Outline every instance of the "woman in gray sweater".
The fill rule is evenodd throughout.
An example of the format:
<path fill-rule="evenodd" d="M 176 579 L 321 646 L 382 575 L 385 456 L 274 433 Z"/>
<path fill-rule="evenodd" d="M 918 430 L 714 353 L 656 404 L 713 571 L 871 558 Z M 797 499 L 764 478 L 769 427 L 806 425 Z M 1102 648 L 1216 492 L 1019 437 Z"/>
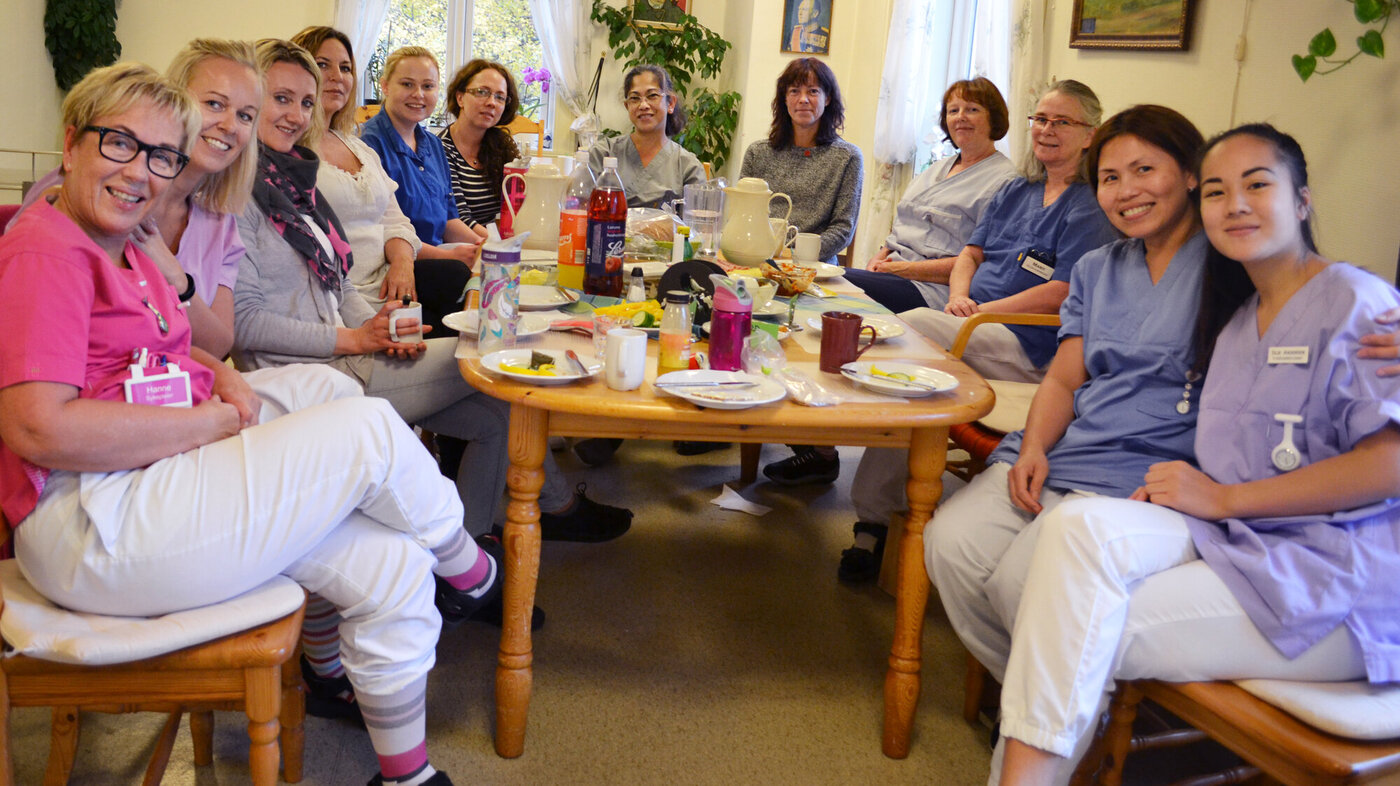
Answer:
<path fill-rule="evenodd" d="M 834 73 L 825 63 L 811 57 L 792 60 L 778 78 L 772 106 L 773 119 L 768 138 L 751 144 L 745 152 L 740 177 L 762 177 L 773 191 L 787 193 L 793 202 L 790 220 L 801 231 L 822 235 L 820 258 L 834 264 L 836 254 L 848 247 L 854 238 L 863 182 L 863 163 L 860 149 L 838 137 L 844 121 L 844 105 Z"/>
<path fill-rule="evenodd" d="M 772 105 L 773 119 L 768 139 L 752 143 L 745 152 L 740 177 L 762 177 L 772 190 L 788 194 L 792 202 L 790 221 L 802 232 L 821 234 L 820 259 L 833 264 L 837 253 L 849 246 L 854 238 L 863 182 L 863 164 L 861 150 L 838 136 L 844 120 L 844 106 L 834 73 L 824 62 L 810 57 L 792 60 L 779 76 Z M 783 486 L 835 481 L 840 467 L 834 447 L 794 446 L 795 456 L 765 466 L 764 475 Z"/>

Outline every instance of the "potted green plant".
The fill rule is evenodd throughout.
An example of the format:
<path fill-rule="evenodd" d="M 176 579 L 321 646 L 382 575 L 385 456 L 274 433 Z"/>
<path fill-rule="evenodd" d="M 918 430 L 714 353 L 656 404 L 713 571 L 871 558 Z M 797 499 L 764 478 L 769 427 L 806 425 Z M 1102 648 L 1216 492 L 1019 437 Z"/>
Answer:
<path fill-rule="evenodd" d="M 1356 51 L 1344 58 L 1336 58 L 1338 45 L 1336 37 L 1330 27 L 1319 32 L 1310 40 L 1306 55 L 1292 55 L 1292 64 L 1295 71 L 1304 82 L 1312 76 L 1332 73 L 1346 66 L 1363 54 L 1378 58 L 1384 58 L 1384 33 L 1392 16 L 1400 16 L 1400 0 L 1345 0 L 1353 5 L 1355 18 L 1366 28 L 1362 34 L 1356 38 Z"/>
<path fill-rule="evenodd" d="M 727 161 L 734 134 L 737 129 L 741 96 L 735 91 L 718 92 L 707 86 L 691 89 L 696 78 L 711 79 L 719 75 L 725 56 L 731 45 L 727 40 L 702 25 L 691 15 L 682 15 L 676 25 L 663 27 L 642 26 L 633 22 L 630 8 L 609 7 L 603 0 L 593 0 L 592 19 L 608 28 L 608 41 L 613 57 L 629 67 L 648 63 L 662 66 L 669 72 L 685 106 L 689 118 L 685 129 L 675 138 L 678 143 L 717 170 Z"/>
<path fill-rule="evenodd" d="M 115 63 L 122 52 L 115 33 L 117 16 L 115 0 L 47 0 L 44 22 L 46 48 L 50 54 L 58 86 L 66 92 L 94 68 Z"/>

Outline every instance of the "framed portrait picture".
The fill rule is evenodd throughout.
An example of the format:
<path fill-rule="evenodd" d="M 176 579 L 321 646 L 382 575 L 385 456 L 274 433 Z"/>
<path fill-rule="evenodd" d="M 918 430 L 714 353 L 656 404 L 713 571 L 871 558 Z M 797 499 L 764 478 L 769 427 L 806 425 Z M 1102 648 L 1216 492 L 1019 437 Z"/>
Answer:
<path fill-rule="evenodd" d="M 640 26 L 665 27 L 679 27 L 682 17 L 690 13 L 691 0 L 632 0 L 632 11 L 633 21 Z"/>
<path fill-rule="evenodd" d="M 1184 50 L 1188 48 L 1192 16 L 1193 0 L 1074 0 L 1070 46 L 1078 48 L 1129 49 L 1161 49 Z"/>
<path fill-rule="evenodd" d="M 780 47 L 782 52 L 822 55 L 829 54 L 833 0 L 784 0 L 784 8 Z"/>

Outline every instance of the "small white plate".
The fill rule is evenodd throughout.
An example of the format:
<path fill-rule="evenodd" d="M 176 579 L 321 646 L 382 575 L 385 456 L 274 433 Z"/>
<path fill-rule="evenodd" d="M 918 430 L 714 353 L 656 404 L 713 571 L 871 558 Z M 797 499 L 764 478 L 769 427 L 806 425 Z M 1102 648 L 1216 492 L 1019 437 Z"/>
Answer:
<path fill-rule="evenodd" d="M 526 349 L 509 349 L 491 353 L 481 359 L 482 365 L 488 370 L 506 377 L 529 384 L 544 386 L 560 385 L 594 376 L 602 370 L 602 363 L 590 358 L 579 356 L 588 374 L 578 374 L 563 350 L 543 349 L 536 350 Z M 504 364 L 518 366 L 529 366 L 532 351 L 536 351 L 552 356 L 556 367 L 556 374 L 552 376 L 542 376 L 509 371 L 500 367 Z"/>
<path fill-rule="evenodd" d="M 738 380 L 754 382 L 756 386 L 739 389 L 727 389 L 723 387 L 666 388 L 663 392 L 676 396 L 700 407 L 719 409 L 743 409 L 780 401 L 786 397 L 786 390 L 782 384 L 768 377 L 742 372 L 703 370 L 683 370 L 664 374 L 657 378 L 656 383 L 708 382 Z"/>
<path fill-rule="evenodd" d="M 786 314 L 789 304 L 775 300 L 771 300 L 767 303 L 762 305 L 755 304 L 753 311 L 753 316 L 780 316 Z"/>
<path fill-rule="evenodd" d="M 957 379 L 946 372 L 913 364 L 894 361 L 855 361 L 841 366 L 841 373 L 852 381 L 873 391 L 885 394 L 912 398 L 923 397 L 955 389 L 958 385 Z M 872 368 L 878 368 L 885 373 L 904 373 L 916 382 L 930 386 L 930 390 L 901 384 L 897 381 L 885 381 L 873 374 Z"/>
<path fill-rule="evenodd" d="M 473 337 L 478 334 L 479 310 L 455 312 L 445 316 L 442 320 L 444 325 L 464 335 Z M 523 337 L 535 335 L 545 332 L 549 329 L 549 322 L 544 317 L 530 314 L 523 314 L 517 323 L 516 332 L 516 337 Z"/>
<path fill-rule="evenodd" d="M 814 280 L 819 281 L 824 281 L 839 277 L 844 274 L 844 269 L 840 266 L 822 262 L 815 265 L 817 271 Z"/>
<path fill-rule="evenodd" d="M 556 309 L 573 301 L 563 295 L 556 287 L 541 285 L 520 285 L 519 290 L 519 308 L 523 311 L 539 311 Z"/>
<path fill-rule="evenodd" d="M 890 339 L 903 335 L 907 330 L 899 323 L 883 317 L 862 315 L 863 326 L 869 325 L 875 328 L 877 341 Z M 807 326 L 820 334 L 822 330 L 822 321 L 820 315 L 808 318 Z"/>

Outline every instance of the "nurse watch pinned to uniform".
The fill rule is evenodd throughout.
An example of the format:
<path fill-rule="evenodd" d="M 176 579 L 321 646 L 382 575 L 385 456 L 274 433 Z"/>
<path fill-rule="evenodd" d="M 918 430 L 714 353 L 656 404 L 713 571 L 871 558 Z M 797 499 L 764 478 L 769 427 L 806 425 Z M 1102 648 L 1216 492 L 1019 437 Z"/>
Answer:
<path fill-rule="evenodd" d="M 1275 446 L 1271 452 L 1271 459 L 1274 466 L 1281 471 L 1287 472 L 1297 468 L 1301 462 L 1301 457 L 1293 441 L 1293 425 L 1303 423 L 1303 418 L 1298 415 L 1292 415 L 1281 413 L 1274 414 L 1274 419 L 1284 424 L 1284 432 L 1279 444 Z"/>

